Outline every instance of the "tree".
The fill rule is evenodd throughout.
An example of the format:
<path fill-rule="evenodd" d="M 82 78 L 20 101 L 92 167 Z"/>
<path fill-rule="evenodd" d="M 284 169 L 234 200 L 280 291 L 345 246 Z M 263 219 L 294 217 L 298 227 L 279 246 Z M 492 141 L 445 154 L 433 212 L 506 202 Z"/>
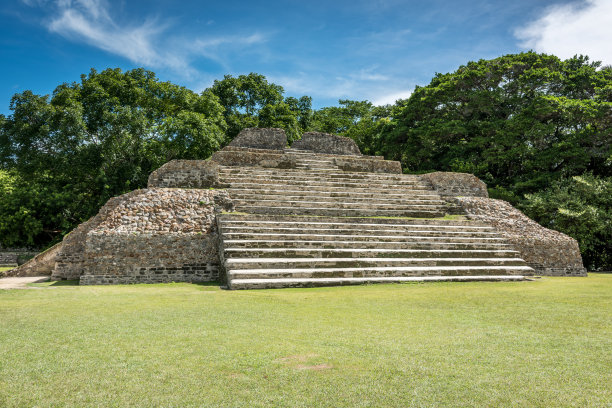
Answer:
<path fill-rule="evenodd" d="M 585 265 L 591 270 L 610 270 L 612 266 L 612 177 L 597 177 L 590 173 L 555 182 L 549 188 L 536 193 L 527 195 L 523 207 L 524 211 L 532 217 L 538 219 L 540 223 L 548 227 L 565 233 L 578 240 Z"/>
<path fill-rule="evenodd" d="M 93 69 L 88 75 L 81 76 L 81 81 L 58 86 L 51 97 L 36 95 L 29 91 L 17 94 L 11 100 L 12 115 L 0 121 L 0 167 L 17 175 L 14 192 L 0 197 L 6 210 L 0 217 L 7 217 L 13 211 L 23 211 L 41 224 L 40 228 L 30 228 L 17 233 L 14 244 L 44 244 L 58 239 L 76 225 L 94 214 L 109 198 L 137 188 L 146 186 L 148 175 L 166 161 L 177 158 L 188 159 L 204 159 L 220 148 L 225 139 L 225 121 L 218 97 L 208 91 L 199 95 L 183 87 L 158 80 L 153 72 L 140 69 L 124 72 L 119 69 L 108 69 L 99 73 Z M 10 227 L 17 231 L 26 227 L 16 217 Z M 54 211 L 62 217 L 50 216 Z"/>
<path fill-rule="evenodd" d="M 243 129 L 249 127 L 279 127 L 285 130 L 290 141 L 298 139 L 304 131 L 308 129 L 312 117 L 311 98 L 305 95 L 299 98 L 291 97 L 283 98 L 284 91 L 283 87 L 267 81 L 265 76 L 253 73 L 236 77 L 225 75 L 223 80 L 215 80 L 209 91 L 218 96 L 221 104 L 225 109 L 224 116 L 228 125 L 227 136 L 227 141 L 231 140 Z"/>
<path fill-rule="evenodd" d="M 356 142 L 363 154 L 376 154 L 380 149 L 380 143 L 381 133 L 385 124 L 387 124 L 391 110 L 391 106 L 374 106 L 371 102 L 367 101 L 339 100 L 339 107 L 326 107 L 314 112 L 310 127 L 311 130 L 342 135 L 352 138 Z"/>
<path fill-rule="evenodd" d="M 545 189 L 552 181 L 592 171 L 596 175 L 610 175 L 612 165 L 610 148 L 612 111 L 611 95 L 612 73 L 608 70 L 599 70 L 600 63 L 589 61 L 588 57 L 576 57 L 563 61 L 554 56 L 529 52 L 470 63 L 449 74 L 437 74 L 428 86 L 416 88 L 411 96 L 394 107 L 393 118 L 385 128 L 382 150 L 389 158 L 401 160 L 405 168 L 414 172 L 437 170 L 473 172 L 495 189 L 505 192 L 505 197 L 517 203 L 524 194 Z"/>

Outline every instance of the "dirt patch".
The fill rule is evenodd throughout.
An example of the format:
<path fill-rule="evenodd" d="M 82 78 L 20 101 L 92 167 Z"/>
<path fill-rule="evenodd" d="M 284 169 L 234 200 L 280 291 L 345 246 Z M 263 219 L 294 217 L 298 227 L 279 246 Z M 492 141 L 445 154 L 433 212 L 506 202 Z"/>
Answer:
<path fill-rule="evenodd" d="M 49 280 L 49 276 L 38 276 L 34 277 L 9 277 L 0 279 L 0 289 L 42 289 L 39 287 L 33 287 L 27 285 L 31 283 L 36 283 L 45 282 Z"/>

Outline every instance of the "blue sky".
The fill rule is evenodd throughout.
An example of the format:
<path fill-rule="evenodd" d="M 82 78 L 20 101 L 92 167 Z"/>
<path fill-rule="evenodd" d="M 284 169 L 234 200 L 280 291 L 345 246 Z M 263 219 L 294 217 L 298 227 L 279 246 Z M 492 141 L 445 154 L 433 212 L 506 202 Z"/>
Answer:
<path fill-rule="evenodd" d="M 265 1 L 183 1 L 160 0 L 137 1 L 93 0 L 3 0 L 0 6 L 0 38 L 1 56 L 0 113 L 9 114 L 9 99 L 14 93 L 29 89 L 36 93 L 49 94 L 59 83 L 76 81 L 92 67 L 101 70 L 111 66 L 129 69 L 142 66 L 155 71 L 162 80 L 168 80 L 199 92 L 227 74 L 236 75 L 257 72 L 285 88 L 287 96 L 311 95 L 315 107 L 335 105 L 340 98 L 369 100 L 377 104 L 392 103 L 397 99 L 408 96 L 415 86 L 427 84 L 435 73 L 453 71 L 468 61 L 532 49 L 566 58 L 578 52 L 612 65 L 612 0 L 441 0 Z"/>

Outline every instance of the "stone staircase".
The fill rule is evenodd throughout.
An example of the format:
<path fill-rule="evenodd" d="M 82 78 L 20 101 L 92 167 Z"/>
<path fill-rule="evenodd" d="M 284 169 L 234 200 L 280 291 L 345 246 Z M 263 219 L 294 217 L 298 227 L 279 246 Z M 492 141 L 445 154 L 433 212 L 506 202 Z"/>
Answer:
<path fill-rule="evenodd" d="M 217 218 L 221 240 L 221 259 L 224 265 L 228 288 L 235 289 L 323 286 L 383 282 L 402 282 L 418 280 L 520 280 L 534 272 L 491 226 L 458 217 L 444 217 L 455 210 L 418 176 L 398 174 L 350 172 L 341 170 L 335 163 L 334 156 L 286 148 L 285 154 L 295 156 L 295 169 L 221 166 L 219 170 L 220 181 L 229 185 L 229 194 L 235 204 L 236 213 L 223 214 Z"/>

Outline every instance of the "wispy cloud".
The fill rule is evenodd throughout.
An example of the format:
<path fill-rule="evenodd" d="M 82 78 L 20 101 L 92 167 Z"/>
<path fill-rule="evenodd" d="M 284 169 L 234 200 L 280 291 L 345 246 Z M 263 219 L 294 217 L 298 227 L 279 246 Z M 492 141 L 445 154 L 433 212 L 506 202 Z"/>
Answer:
<path fill-rule="evenodd" d="M 85 43 L 110 53 L 123 57 L 136 64 L 154 68 L 168 68 L 187 76 L 194 75 L 197 71 L 192 67 L 191 60 L 201 57 L 208 58 L 219 63 L 223 63 L 219 50 L 253 44 L 265 41 L 265 37 L 259 33 L 243 36 L 234 36 L 186 39 L 167 34 L 172 25 L 171 21 L 149 16 L 140 24 L 121 23 L 111 16 L 109 5 L 106 0 L 21 0 L 25 4 L 49 9 L 50 17 L 45 24 L 49 31 L 55 33 L 75 42 Z"/>
<path fill-rule="evenodd" d="M 578 3 L 558 5 L 546 9 L 541 17 L 516 30 L 515 35 L 521 42 L 521 47 L 533 49 L 539 52 L 550 53 L 565 59 L 577 54 L 589 55 L 592 59 L 600 60 L 608 64 L 612 63 L 612 23 L 612 0 L 584 0 Z"/>
<path fill-rule="evenodd" d="M 372 99 L 373 104 L 378 106 L 382 105 L 393 104 L 398 100 L 402 99 L 406 99 L 412 94 L 412 90 L 403 90 L 405 91 L 394 92 L 386 94 L 382 94 Z"/>

